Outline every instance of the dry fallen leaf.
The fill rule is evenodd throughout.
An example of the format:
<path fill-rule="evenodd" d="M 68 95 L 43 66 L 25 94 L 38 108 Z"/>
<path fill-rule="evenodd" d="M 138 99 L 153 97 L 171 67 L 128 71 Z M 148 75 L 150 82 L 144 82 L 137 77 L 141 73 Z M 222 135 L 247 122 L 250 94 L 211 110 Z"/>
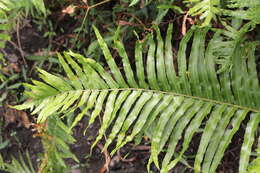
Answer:
<path fill-rule="evenodd" d="M 62 13 L 66 14 L 70 14 L 74 13 L 75 9 L 75 6 L 71 5 L 69 5 L 69 6 L 62 10 Z"/>
<path fill-rule="evenodd" d="M 26 112 L 10 108 L 7 108 L 7 109 L 4 114 L 5 122 L 5 126 L 9 126 L 7 125 L 14 123 L 18 123 L 18 125 L 16 126 L 20 127 L 22 125 L 27 128 L 29 128 L 31 124 L 29 120 Z"/>
<path fill-rule="evenodd" d="M 13 109 L 7 109 L 5 113 L 4 114 L 5 122 L 5 126 L 7 126 L 12 123 L 15 123 L 16 121 L 16 117 L 15 113 Z"/>
<path fill-rule="evenodd" d="M 11 63 L 10 66 L 16 73 L 20 73 L 21 71 L 21 70 L 17 64 L 15 63 Z"/>

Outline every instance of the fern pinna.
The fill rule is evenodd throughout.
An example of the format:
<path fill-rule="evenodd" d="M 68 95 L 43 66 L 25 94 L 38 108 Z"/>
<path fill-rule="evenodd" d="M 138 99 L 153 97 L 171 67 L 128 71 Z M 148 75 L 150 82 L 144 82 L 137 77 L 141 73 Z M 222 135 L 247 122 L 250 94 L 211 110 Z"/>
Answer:
<path fill-rule="evenodd" d="M 96 61 L 69 51 L 58 57 L 68 77 L 63 77 L 51 74 L 43 70 L 39 69 L 41 81 L 32 80 L 33 84 L 24 84 L 30 90 L 26 92 L 30 100 L 22 105 L 16 106 L 17 110 L 31 108 L 33 114 L 38 114 L 38 122 L 43 124 L 50 116 L 57 115 L 65 116 L 80 107 L 81 112 L 77 114 L 70 128 L 74 127 L 85 116 L 89 116 L 89 126 L 103 112 L 102 120 L 98 135 L 92 147 L 93 147 L 102 139 L 104 135 L 108 134 L 104 148 L 108 148 L 112 142 L 116 140 L 116 146 L 110 154 L 113 154 L 127 143 L 133 140 L 140 141 L 150 130 L 151 154 L 147 169 L 153 162 L 162 173 L 166 173 L 180 161 L 188 148 L 193 136 L 204 122 L 206 122 L 195 159 L 194 168 L 196 173 L 200 172 L 211 173 L 215 172 L 232 138 L 239 128 L 243 120 L 248 116 L 250 119 L 247 125 L 241 152 L 239 172 L 244 173 L 247 169 L 256 131 L 260 120 L 260 94 L 254 54 L 257 43 L 245 41 L 245 33 L 251 26 L 250 22 L 238 31 L 227 26 L 227 30 L 218 30 L 205 47 L 205 39 L 208 29 L 194 28 L 190 29 L 180 42 L 177 57 L 177 65 L 173 60 L 172 36 L 173 28 L 171 23 L 168 28 L 165 41 L 163 40 L 159 28 L 155 26 L 156 34 L 156 41 L 153 37 L 153 34 L 149 34 L 145 42 L 137 40 L 135 47 L 135 71 L 131 66 L 128 56 L 121 41 L 115 39 L 114 43 L 122 62 L 122 70 L 117 65 L 99 31 L 94 27 L 97 38 L 105 57 L 106 62 L 110 70 L 106 69 Z M 176 152 L 176 146 L 183 136 L 182 148 Z M 192 39 L 192 44 L 189 56 L 187 54 L 188 44 Z M 161 152 L 166 153 L 160 163 L 158 156 Z M 144 47 L 148 47 L 148 54 L 144 57 L 143 51 Z"/>

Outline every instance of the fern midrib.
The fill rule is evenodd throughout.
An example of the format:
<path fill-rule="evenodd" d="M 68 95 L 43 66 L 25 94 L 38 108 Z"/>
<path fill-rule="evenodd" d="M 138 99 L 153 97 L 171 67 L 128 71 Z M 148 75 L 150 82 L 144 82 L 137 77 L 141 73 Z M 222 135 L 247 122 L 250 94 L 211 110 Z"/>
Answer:
<path fill-rule="evenodd" d="M 257 109 L 244 106 L 239 105 L 226 102 L 211 99 L 195 96 L 194 96 L 183 94 L 172 92 L 163 91 L 147 89 L 139 88 L 109 88 L 107 89 L 84 89 L 70 90 L 62 92 L 58 92 L 60 93 L 56 95 L 63 94 L 68 92 L 83 91 L 81 92 L 90 91 L 116 91 L 114 90 L 121 91 L 130 90 L 135 91 L 133 90 L 137 91 L 150 92 L 161 94 L 165 94 L 177 96 L 183 96 L 183 97 L 195 99 L 204 101 L 209 102 L 211 102 L 215 104 L 222 104 L 234 107 L 241 109 L 248 110 L 253 112 L 260 113 L 260 110 L 257 110 Z M 51 96 L 45 97 L 44 99 L 55 96 L 53 95 Z"/>

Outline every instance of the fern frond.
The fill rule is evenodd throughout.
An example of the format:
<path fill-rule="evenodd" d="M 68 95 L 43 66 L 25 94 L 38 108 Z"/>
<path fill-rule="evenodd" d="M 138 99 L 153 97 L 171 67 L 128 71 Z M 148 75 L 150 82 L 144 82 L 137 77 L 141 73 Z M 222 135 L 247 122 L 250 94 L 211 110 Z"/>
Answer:
<path fill-rule="evenodd" d="M 75 140 L 69 133 L 69 128 L 56 116 L 50 116 L 46 124 L 48 124 L 46 129 L 39 131 L 42 136 L 42 142 L 45 152 L 43 157 L 41 157 L 41 162 L 37 169 L 34 168 L 28 151 L 25 153 L 27 157 L 23 157 L 21 153 L 19 153 L 19 159 L 12 157 L 11 163 L 6 163 L 0 154 L 0 169 L 8 172 L 9 173 L 34 173 L 39 172 L 44 173 L 57 172 L 68 173 L 71 169 L 64 161 L 65 158 L 71 158 L 78 162 L 78 161 L 74 154 L 71 153 L 70 148 L 68 144 L 72 144 Z"/>
<path fill-rule="evenodd" d="M 64 159 L 69 158 L 71 158 L 78 162 L 78 161 L 74 154 L 71 153 L 69 145 L 75 142 L 75 139 L 71 136 L 69 132 L 69 128 L 56 116 L 52 116 L 48 118 L 47 127 L 43 133 L 42 136 L 42 141 L 45 152 L 44 156 L 45 157 L 41 158 L 41 163 L 38 169 L 38 172 L 46 173 L 53 172 L 59 172 L 68 173 L 71 169 L 68 164 L 65 163 Z"/>
<path fill-rule="evenodd" d="M 194 166 L 195 172 L 215 172 L 232 138 L 239 128 L 242 122 L 247 116 L 251 117 L 241 153 L 241 173 L 246 168 L 255 132 L 259 121 L 255 121 L 260 115 L 260 93 L 254 54 L 257 43 L 245 42 L 244 34 L 250 25 L 246 25 L 238 31 L 228 27 L 226 31 L 218 31 L 210 42 L 205 47 L 205 39 L 208 28 L 202 29 L 193 28 L 186 34 L 179 45 L 177 70 L 174 68 L 171 40 L 173 27 L 170 23 L 167 33 L 167 39 L 163 41 L 159 28 L 155 26 L 156 34 L 156 41 L 150 33 L 147 39 L 147 45 L 140 41 L 136 42 L 135 57 L 136 72 L 132 67 L 123 44 L 119 40 L 115 40 L 115 46 L 122 61 L 122 71 L 118 66 L 109 49 L 98 30 L 94 27 L 97 38 L 104 55 L 109 71 L 92 59 L 86 58 L 70 51 L 64 53 L 64 56 L 58 55 L 60 62 L 67 74 L 67 78 L 54 75 L 39 69 L 41 81 L 33 81 L 33 85 L 29 84 L 24 85 L 30 90 L 27 94 L 32 100 L 16 107 L 18 109 L 30 108 L 34 114 L 38 114 L 38 123 L 45 122 L 47 118 L 56 115 L 67 115 L 80 107 L 81 111 L 76 117 L 71 127 L 72 129 L 85 115 L 89 115 L 89 125 L 93 123 L 98 116 L 104 110 L 98 136 L 93 144 L 92 148 L 108 133 L 107 139 L 104 148 L 108 148 L 113 141 L 117 141 L 116 146 L 112 151 L 112 155 L 127 143 L 151 131 L 151 155 L 148 166 L 153 162 L 164 173 L 173 168 L 182 158 L 190 143 L 192 138 L 205 119 L 206 124 L 204 128 Z M 219 60 L 224 57 L 233 65 L 229 68 L 224 68 L 217 74 Z M 178 142 L 184 136 L 181 150 L 178 156 L 174 155 Z M 192 41 L 191 53 L 187 59 L 187 44 Z M 148 55 L 144 59 L 142 48 L 148 46 Z M 158 155 L 166 150 L 162 163 L 159 162 Z"/>
<path fill-rule="evenodd" d="M 8 1 L 6 2 L 4 1 L 0 3 L 0 32 L 1 30 L 0 39 L 0 48 L 4 48 L 5 46 L 5 42 L 9 40 L 10 40 L 10 36 L 6 33 L 10 28 L 10 26 L 8 22 L 8 18 L 6 12 L 10 11 L 11 10 L 9 6 L 10 4 L 10 2 Z"/>
<path fill-rule="evenodd" d="M 45 15 L 46 15 L 46 11 L 45 7 L 44 2 L 43 0 L 2 0 L 0 6 L 0 8 L 6 11 L 8 11 L 17 10 L 15 11 L 23 10 L 26 12 L 26 16 L 30 11 L 30 14 L 34 15 L 33 10 L 37 10 L 36 11 Z"/>
<path fill-rule="evenodd" d="M 190 8 L 188 12 L 189 15 L 195 16 L 199 15 L 201 20 L 203 21 L 202 26 L 206 26 L 210 24 L 212 19 L 216 20 L 217 16 L 231 16 L 239 19 L 246 20 L 250 21 L 256 24 L 260 24 L 260 19 L 259 15 L 260 11 L 260 2 L 257 0 L 231 0 L 223 1 L 223 5 L 220 0 L 186 0 L 185 2 L 190 4 Z"/>
<path fill-rule="evenodd" d="M 4 48 L 6 43 L 6 41 L 10 40 L 10 37 L 8 33 L 6 32 L 8 32 L 10 28 L 10 24 L 8 22 L 8 18 L 6 14 L 6 10 L 10 10 L 6 7 L 6 5 L 0 2 L 0 48 Z M 0 81 L 4 81 L 5 77 L 1 72 L 2 70 L 2 64 L 6 62 L 5 61 L 4 57 L 2 53 L 0 53 Z"/>
<path fill-rule="evenodd" d="M 255 132 L 257 128 L 260 121 L 260 114 L 256 115 L 252 114 L 248 123 L 246 130 L 243 144 L 241 150 L 241 154 L 239 168 L 239 172 L 246 173 L 249 161 L 252 145 L 253 145 Z"/>
<path fill-rule="evenodd" d="M 29 11 L 31 15 L 35 15 L 34 14 L 35 9 L 39 14 L 44 14 L 42 15 L 46 16 L 46 11 L 43 0 L 1 0 L 0 5 L 0 48 L 5 48 L 6 41 L 9 41 L 11 38 L 10 33 L 13 23 L 16 23 L 17 18 L 21 18 L 23 16 L 21 12 L 25 12 L 25 16 L 29 14 Z M 5 62 L 5 60 L 2 53 L 0 53 L 0 81 L 4 81 L 5 77 L 1 72 L 2 70 L 2 66 Z"/>
<path fill-rule="evenodd" d="M 10 37 L 7 32 L 10 28 L 10 25 L 8 23 L 8 18 L 5 12 L 1 9 L 0 10 L 0 32 L 1 30 L 0 37 L 0 48 L 4 48 L 5 46 L 5 42 L 11 39 L 10 38 Z"/>
<path fill-rule="evenodd" d="M 30 158 L 29 153 L 30 152 L 26 151 L 26 158 L 25 160 L 20 152 L 19 155 L 19 160 L 16 159 L 12 157 L 12 162 L 10 163 L 5 163 L 3 160 L 2 156 L 0 154 L 0 170 L 2 170 L 6 171 L 10 173 L 18 173 L 16 172 L 23 173 L 36 173 L 36 172 L 33 166 Z"/>
<path fill-rule="evenodd" d="M 240 19 L 249 20 L 257 24 L 259 24 L 260 22 L 260 15 L 259 17 L 260 9 L 260 1 L 254 0 L 229 0 L 227 6 L 228 6 L 230 10 L 223 10 L 224 15 L 226 15 L 238 18 Z"/>
<path fill-rule="evenodd" d="M 193 16 L 200 15 L 200 19 L 205 21 L 202 24 L 202 26 L 206 26 L 209 25 L 212 19 L 216 20 L 216 15 L 220 13 L 221 11 L 220 4 L 220 0 L 190 0 L 188 1 L 192 4 L 194 3 L 195 5 L 189 9 L 188 14 L 192 15 Z"/>
<path fill-rule="evenodd" d="M 33 9 L 35 9 L 41 13 L 42 13 L 45 15 L 46 15 L 46 11 L 43 0 L 2 0 L 0 3 L 0 29 L 1 33 L 0 38 L 0 48 L 4 48 L 5 42 L 5 41 L 10 40 L 10 37 L 6 32 L 10 30 L 11 28 L 10 24 L 11 25 L 13 18 L 12 18 L 14 14 L 17 15 L 18 11 L 22 10 L 26 11 L 26 13 L 27 15 L 30 10 L 32 15 L 33 13 Z"/>

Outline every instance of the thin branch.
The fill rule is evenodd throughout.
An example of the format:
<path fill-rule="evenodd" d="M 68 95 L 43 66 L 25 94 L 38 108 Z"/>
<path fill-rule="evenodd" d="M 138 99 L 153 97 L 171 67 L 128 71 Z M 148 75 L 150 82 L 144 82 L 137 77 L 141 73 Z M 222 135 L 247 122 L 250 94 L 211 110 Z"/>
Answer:
<path fill-rule="evenodd" d="M 94 8 L 98 6 L 108 2 L 112 0 L 104 0 L 104 1 L 97 3 L 91 6 L 89 6 L 89 9 Z"/>
<path fill-rule="evenodd" d="M 188 12 L 187 12 L 184 17 L 183 19 L 181 32 L 183 36 L 184 35 L 186 34 L 186 23 L 188 15 Z"/>
<path fill-rule="evenodd" d="M 112 0 L 105 0 L 103 1 L 90 6 L 88 5 L 88 1 L 85 2 L 87 10 L 83 19 L 79 32 L 78 32 L 76 37 L 75 40 L 76 44 L 75 42 L 76 45 L 80 32 L 81 33 L 82 30 L 87 17 L 89 12 L 91 9 L 103 4 L 108 2 Z"/>
<path fill-rule="evenodd" d="M 20 19 L 17 20 L 16 29 L 17 39 L 18 45 L 18 49 L 20 53 L 24 63 L 25 67 L 27 67 L 28 66 L 26 61 L 25 58 L 24 52 L 23 52 L 20 39 L 19 24 L 20 26 Z"/>
<path fill-rule="evenodd" d="M 10 40 L 8 42 L 16 49 L 17 49 L 22 56 L 22 54 L 26 56 L 27 56 L 27 53 L 25 52 L 21 49 L 19 47 L 17 44 Z"/>
<path fill-rule="evenodd" d="M 104 172 L 109 171 L 109 167 L 111 160 L 111 158 L 109 153 L 106 148 L 105 150 L 104 147 L 102 144 L 99 144 L 97 145 L 100 150 L 102 151 L 104 148 L 104 153 L 103 151 L 105 158 L 105 163 L 101 169 L 100 168 L 99 173 L 106 173 Z"/>

